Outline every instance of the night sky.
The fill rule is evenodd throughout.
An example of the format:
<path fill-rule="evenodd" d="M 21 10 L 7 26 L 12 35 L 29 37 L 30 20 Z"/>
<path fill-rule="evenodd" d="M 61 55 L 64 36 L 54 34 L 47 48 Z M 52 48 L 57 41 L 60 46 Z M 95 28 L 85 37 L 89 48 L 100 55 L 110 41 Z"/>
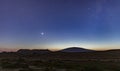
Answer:
<path fill-rule="evenodd" d="M 120 42 L 120 0 L 0 0 L 0 46 L 1 50 L 14 50 L 23 48 L 28 49 L 56 49 L 61 49 L 69 47 L 81 47 L 91 49 L 111 49 L 120 48 L 119 46 Z"/>

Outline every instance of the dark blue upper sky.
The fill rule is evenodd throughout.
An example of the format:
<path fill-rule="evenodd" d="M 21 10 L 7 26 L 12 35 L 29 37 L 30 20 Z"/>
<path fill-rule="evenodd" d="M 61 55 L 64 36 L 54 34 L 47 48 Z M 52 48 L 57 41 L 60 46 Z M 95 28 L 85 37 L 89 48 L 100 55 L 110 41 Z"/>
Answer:
<path fill-rule="evenodd" d="M 120 0 L 0 0 L 0 39 L 1 49 L 2 47 L 9 48 L 52 48 L 56 49 L 59 48 L 63 48 L 71 46 L 78 46 L 87 48 L 91 48 L 103 46 L 107 46 L 118 45 L 120 41 L 119 37 L 120 35 L 120 31 L 119 33 L 120 27 Z M 40 35 L 43 31 L 44 35 Z"/>

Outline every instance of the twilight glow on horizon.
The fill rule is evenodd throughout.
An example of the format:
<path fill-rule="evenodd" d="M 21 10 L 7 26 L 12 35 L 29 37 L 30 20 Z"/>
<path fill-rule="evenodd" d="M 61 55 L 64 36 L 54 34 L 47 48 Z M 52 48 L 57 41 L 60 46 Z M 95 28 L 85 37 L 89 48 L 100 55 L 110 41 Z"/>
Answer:
<path fill-rule="evenodd" d="M 101 50 L 106 49 L 120 49 L 120 0 L 0 0 L 0 50 L 6 50 L 29 49 L 53 49 L 51 50 L 63 49 L 69 47 L 81 47 L 89 49 Z"/>

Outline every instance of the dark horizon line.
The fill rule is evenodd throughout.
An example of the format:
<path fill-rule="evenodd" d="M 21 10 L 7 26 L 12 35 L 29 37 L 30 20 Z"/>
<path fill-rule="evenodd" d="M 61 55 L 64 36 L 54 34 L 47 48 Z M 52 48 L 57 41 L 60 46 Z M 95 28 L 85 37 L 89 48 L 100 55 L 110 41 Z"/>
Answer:
<path fill-rule="evenodd" d="M 55 49 L 57 50 L 53 49 L 55 50 L 51 49 L 43 49 L 45 48 L 41 49 L 43 48 L 38 49 L 34 48 L 36 49 L 32 49 L 28 48 L 29 49 L 25 48 L 26 49 L 22 48 L 21 49 L 11 50 L 0 50 L 0 52 L 16 52 L 20 50 L 32 50 L 30 51 L 35 50 L 47 50 L 53 52 L 59 51 L 64 49 Z M 106 49 L 102 50 L 104 49 L 100 50 L 99 49 L 97 50 L 93 49 L 89 49 L 87 50 L 100 51 L 107 51 L 116 50 L 120 50 L 120 49 Z M 78 48 L 86 49 L 88 48 L 79 47 L 75 47 Z M 70 48 L 74 48 L 72 47 L 67 47 Z M 66 49 L 68 48 L 63 48 Z"/>

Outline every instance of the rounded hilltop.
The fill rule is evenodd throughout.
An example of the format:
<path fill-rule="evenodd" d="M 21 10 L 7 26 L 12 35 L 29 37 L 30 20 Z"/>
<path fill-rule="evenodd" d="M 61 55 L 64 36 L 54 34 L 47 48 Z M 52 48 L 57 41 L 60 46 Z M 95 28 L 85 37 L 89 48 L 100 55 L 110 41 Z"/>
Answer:
<path fill-rule="evenodd" d="M 93 50 L 87 49 L 80 47 L 71 47 L 67 48 L 60 50 L 62 52 L 93 52 Z"/>

